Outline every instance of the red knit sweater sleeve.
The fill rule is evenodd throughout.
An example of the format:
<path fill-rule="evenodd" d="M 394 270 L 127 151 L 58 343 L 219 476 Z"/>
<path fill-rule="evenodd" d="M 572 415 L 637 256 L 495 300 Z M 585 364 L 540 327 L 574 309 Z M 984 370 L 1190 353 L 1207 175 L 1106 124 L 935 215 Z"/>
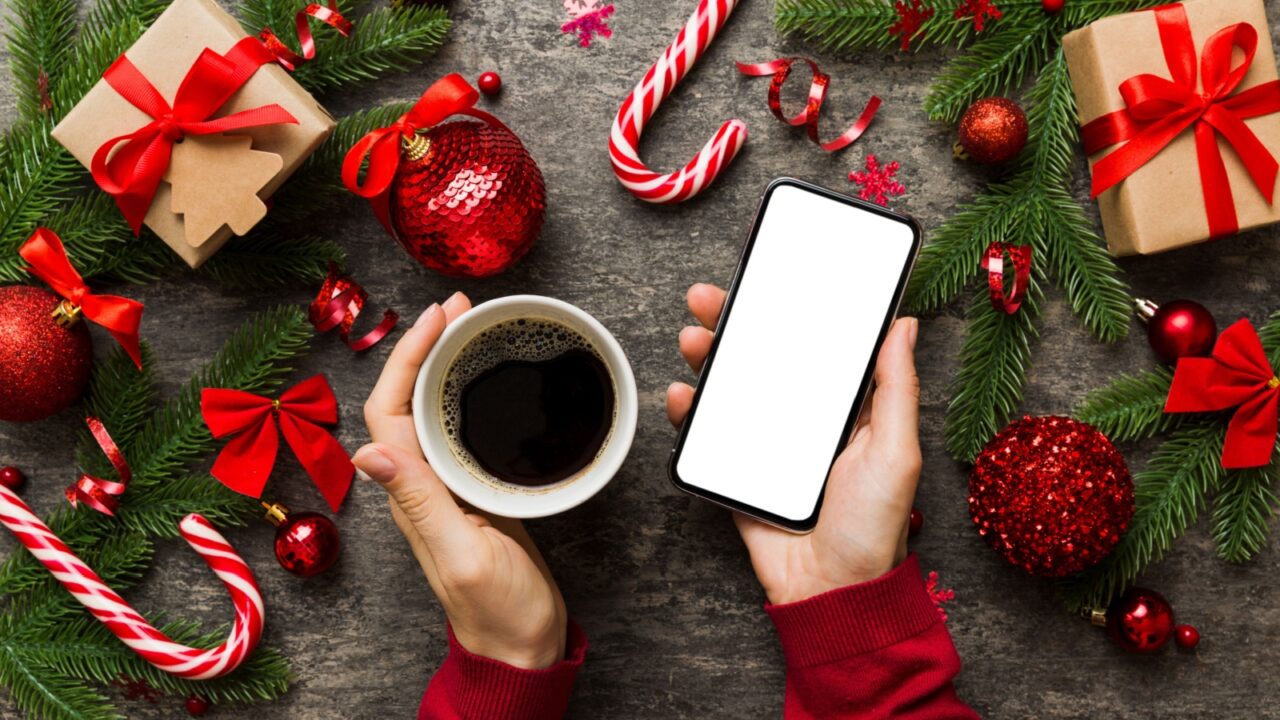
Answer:
<path fill-rule="evenodd" d="M 584 660 L 588 642 L 584 632 L 571 620 L 568 630 L 565 659 L 552 667 L 540 670 L 526 670 L 471 653 L 458 643 L 451 629 L 449 633 L 449 653 L 429 684 L 418 711 L 418 720 L 560 720 L 565 713 L 576 676 Z"/>
<path fill-rule="evenodd" d="M 949 634 L 922 581 L 918 561 L 912 554 L 898 568 L 872 581 L 835 590 L 799 602 L 765 606 L 779 633 L 787 666 L 785 720 L 849 718 L 870 719 L 881 718 L 943 720 L 978 718 L 977 714 L 957 698 L 952 682 L 962 666 Z"/>

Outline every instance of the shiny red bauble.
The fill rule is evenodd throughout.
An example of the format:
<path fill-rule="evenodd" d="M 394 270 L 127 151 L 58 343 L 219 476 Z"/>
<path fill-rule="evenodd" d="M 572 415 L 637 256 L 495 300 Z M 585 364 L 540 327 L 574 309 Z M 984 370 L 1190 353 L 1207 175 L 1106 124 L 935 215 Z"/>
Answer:
<path fill-rule="evenodd" d="M 502 88 L 502 80 L 498 73 L 490 71 L 481 74 L 477 81 L 478 90 L 488 96 L 493 96 L 499 93 Z"/>
<path fill-rule="evenodd" d="M 1106 612 L 1108 632 L 1112 639 L 1128 653 L 1143 654 L 1154 652 L 1163 647 L 1174 634 L 1174 617 L 1172 607 L 1161 594 L 1153 590 L 1134 587 L 1112 602 Z"/>
<path fill-rule="evenodd" d="M 924 514 L 918 509 L 913 507 L 909 516 L 909 537 L 914 537 L 922 530 L 924 523 Z"/>
<path fill-rule="evenodd" d="M 969 511 L 979 533 L 1000 556 L 1034 576 L 1063 577 L 1091 567 L 1110 554 L 1127 528 L 1134 512 L 1134 487 L 1123 457 L 1103 434 L 1091 426 L 1068 417 L 1026 417 L 1007 426 L 992 439 L 975 460 L 969 479 Z"/>
<path fill-rule="evenodd" d="M 1196 648 L 1200 641 L 1200 635 L 1197 629 L 1193 626 L 1185 624 L 1175 625 L 1174 632 L 1174 638 L 1177 645 L 1181 648 L 1189 650 Z"/>
<path fill-rule="evenodd" d="M 1059 13 L 1063 10 L 1065 4 L 1065 0 L 1042 0 L 1042 9 L 1047 13 L 1051 15 L 1055 15 Z"/>
<path fill-rule="evenodd" d="M 337 561 L 340 551 L 339 531 L 330 519 L 318 513 L 308 512 L 291 513 L 277 505 L 283 515 L 282 521 L 276 516 L 272 517 L 272 522 L 278 522 L 274 545 L 276 557 L 282 568 L 299 577 L 310 577 L 326 571 Z"/>
<path fill-rule="evenodd" d="M 546 204 L 545 188 L 540 170 L 517 136 L 506 127 L 496 122 L 457 121 L 438 125 L 410 141 L 392 184 L 390 198 L 392 220 L 399 242 L 419 263 L 448 276 L 477 278 L 491 276 L 508 269 L 529 251 L 542 228 Z"/>
<path fill-rule="evenodd" d="M 187 697 L 185 701 L 185 708 L 189 715 L 196 717 L 200 717 L 206 714 L 212 705 L 209 700 L 199 695 L 192 694 Z"/>
<path fill-rule="evenodd" d="M 48 290 L 20 285 L 0 287 L 0 421 L 25 422 L 43 419 L 73 404 L 82 394 L 89 380 L 92 366 L 92 342 L 85 323 L 72 318 L 61 324 L 54 318 L 62 300 Z"/>
<path fill-rule="evenodd" d="M 24 473 L 18 468 L 11 466 L 6 466 L 0 469 L 0 485 L 8 489 L 16 492 L 24 486 L 26 479 Z"/>
<path fill-rule="evenodd" d="M 1001 164 L 1013 159 L 1021 152 L 1028 139 L 1028 126 L 1025 113 L 1018 104 L 1006 98 L 991 97 L 976 100 L 961 117 L 958 128 L 959 141 L 955 150 L 958 157 L 966 157 L 982 164 Z"/>
<path fill-rule="evenodd" d="M 1161 361 L 1168 364 L 1175 364 L 1179 358 L 1206 356 L 1211 353 L 1217 337 L 1216 323 L 1212 315 L 1204 306 L 1189 300 L 1176 300 L 1157 305 L 1147 300 L 1138 300 L 1136 304 L 1139 317 L 1147 323 L 1148 337 L 1151 347 Z"/>

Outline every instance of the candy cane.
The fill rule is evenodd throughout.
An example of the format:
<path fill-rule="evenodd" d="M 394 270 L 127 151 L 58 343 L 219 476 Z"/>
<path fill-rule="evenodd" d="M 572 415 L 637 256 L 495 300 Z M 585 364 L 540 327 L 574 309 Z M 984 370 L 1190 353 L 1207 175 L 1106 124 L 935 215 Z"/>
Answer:
<path fill-rule="evenodd" d="M 650 170 L 638 157 L 638 143 L 645 124 L 706 50 L 738 4 L 738 0 L 700 0 L 698 6 L 676 38 L 623 102 L 613 123 L 609 142 L 611 160 L 615 174 L 621 183 L 638 198 L 653 203 L 668 204 L 681 202 L 701 193 L 734 158 L 746 140 L 747 128 L 740 120 L 734 119 L 725 122 L 693 159 L 676 173 L 660 175 Z"/>
<path fill-rule="evenodd" d="M 9 489 L 0 485 L 0 521 L 72 595 L 129 647 L 160 670 L 184 678 L 202 680 L 222 676 L 234 670 L 256 647 L 263 629 L 264 609 L 260 592 L 252 572 L 224 537 L 202 515 L 190 514 L 179 523 L 180 533 L 222 581 L 232 596 L 235 618 L 229 637 L 217 648 L 206 650 L 175 643 L 150 624 L 118 595 L 34 514 L 29 506 Z"/>

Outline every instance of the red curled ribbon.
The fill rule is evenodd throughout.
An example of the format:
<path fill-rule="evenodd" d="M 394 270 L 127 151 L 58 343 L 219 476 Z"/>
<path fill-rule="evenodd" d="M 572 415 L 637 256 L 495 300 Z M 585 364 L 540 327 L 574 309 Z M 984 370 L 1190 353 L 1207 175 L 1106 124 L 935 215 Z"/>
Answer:
<path fill-rule="evenodd" d="M 1009 243 L 993 242 L 987 247 L 980 266 L 988 272 L 988 288 L 992 305 L 995 310 L 1009 314 L 1013 314 L 1018 311 L 1025 297 L 1029 285 L 1032 255 L 1032 245 L 1015 246 Z M 1005 287 L 1004 254 L 1008 251 L 1014 270 L 1012 283 L 1007 293 Z"/>
<path fill-rule="evenodd" d="M 349 489 L 355 469 L 344 449 L 321 424 L 332 425 L 338 421 L 337 400 L 323 375 L 315 375 L 287 390 L 276 400 L 233 389 L 205 388 L 201 394 L 201 413 L 215 439 L 234 435 L 215 460 L 210 473 L 229 489 L 259 499 L 276 460 L 280 433 L 334 512 L 338 512 Z"/>
<path fill-rule="evenodd" d="M 119 481 L 112 481 L 84 473 L 71 485 L 67 487 L 64 494 L 69 503 L 75 508 L 81 503 L 112 517 L 118 506 L 118 499 L 124 492 L 131 478 L 131 468 L 101 421 L 98 417 L 88 416 L 86 422 L 93 437 L 116 471 Z"/>
<path fill-rule="evenodd" d="M 283 42 L 270 28 L 266 27 L 259 33 L 258 38 L 275 57 L 276 62 L 292 73 L 300 65 L 313 59 L 316 53 L 315 42 L 309 23 L 309 18 L 313 18 L 332 27 L 343 37 L 348 37 L 353 29 L 353 23 L 345 18 L 337 9 L 336 0 L 328 0 L 326 5 L 312 3 L 296 13 L 294 20 L 295 30 L 302 53 L 296 53 Z"/>
<path fill-rule="evenodd" d="M 382 322 L 358 340 L 351 340 L 350 332 L 368 297 L 367 291 L 349 276 L 340 275 L 335 264 L 330 263 L 328 274 L 321 288 L 309 307 L 309 319 L 318 332 L 324 333 L 336 327 L 343 342 L 352 350 L 358 352 L 372 347 L 384 338 L 395 326 L 399 318 L 398 314 L 392 309 L 385 310 Z"/>
<path fill-rule="evenodd" d="M 396 235 L 390 216 L 389 191 L 401 159 L 401 140 L 413 138 L 418 132 L 426 130 L 455 114 L 472 116 L 499 127 L 505 127 L 498 119 L 489 114 L 473 108 L 480 95 L 460 74 L 452 73 L 443 77 L 428 88 L 410 110 L 389 126 L 371 131 L 354 144 L 345 157 L 341 174 L 344 185 L 353 193 L 368 200 L 379 220 L 388 233 Z M 359 176 L 367 158 L 368 166 L 362 182 Z"/>
<path fill-rule="evenodd" d="M 1217 140 L 1218 134 L 1227 141 L 1268 203 L 1272 202 L 1278 167 L 1276 159 L 1243 120 L 1280 111 L 1280 80 L 1274 80 L 1234 94 L 1252 63 L 1258 42 L 1257 31 L 1247 23 L 1232 24 L 1218 31 L 1205 42 L 1200 60 L 1200 91 L 1197 81 L 1195 46 L 1183 5 L 1166 5 L 1153 9 L 1171 80 L 1151 74 L 1139 74 L 1123 82 L 1120 89 L 1126 107 L 1093 120 L 1081 129 L 1086 153 L 1093 154 L 1118 143 L 1125 144 L 1095 163 L 1092 172 L 1092 194 L 1095 198 L 1136 171 L 1192 125 L 1210 233 L 1215 238 L 1237 232 L 1238 222 L 1226 169 Z M 1231 66 L 1234 49 L 1242 51 L 1243 59 L 1236 67 Z"/>
<path fill-rule="evenodd" d="M 122 54 L 102 76 L 122 97 L 153 119 L 133 133 L 112 138 L 101 145 L 92 159 L 91 173 L 98 185 L 113 197 L 134 232 L 138 233 L 169 163 L 173 145 L 185 135 L 204 135 L 274 124 L 297 124 L 297 119 L 277 104 L 266 105 L 213 119 L 209 118 L 263 65 L 277 59 L 257 38 L 248 37 L 241 40 L 224 56 L 206 48 L 188 71 L 176 93 L 172 107 L 133 63 Z"/>
<path fill-rule="evenodd" d="M 20 256 L 30 264 L 28 271 L 45 282 L 74 309 L 82 311 L 85 317 L 106 329 L 120 343 L 137 367 L 141 369 L 139 329 L 144 306 L 137 301 L 117 296 L 93 293 L 70 262 L 61 239 L 51 230 L 41 227 L 36 229 L 19 249 Z"/>
<path fill-rule="evenodd" d="M 755 64 L 735 63 L 738 70 L 746 75 L 755 77 L 773 75 L 768 94 L 768 106 L 775 117 L 792 126 L 805 126 L 809 138 L 823 149 L 832 152 L 842 149 L 853 143 L 863 134 L 874 118 L 881 103 L 880 98 L 874 95 L 869 99 L 857 121 L 840 136 L 826 143 L 819 141 L 818 126 L 820 112 L 831 77 L 822 72 L 816 63 L 806 58 L 796 57 L 792 58 L 782 58 L 768 62 Z M 781 90 L 789 76 L 794 62 L 804 62 L 809 66 L 812 76 L 808 99 L 804 109 L 790 119 L 782 113 L 780 96 Z"/>
<path fill-rule="evenodd" d="M 1228 328 L 1219 337 L 1210 358 L 1182 357 L 1178 361 L 1164 409 L 1165 413 L 1208 412 L 1236 408 L 1229 422 L 1221 457 L 1222 466 L 1229 469 L 1264 466 L 1270 463 L 1276 441 L 1280 400 L 1280 379 L 1271 366 L 1257 332 L 1247 319 L 1241 319 Z"/>

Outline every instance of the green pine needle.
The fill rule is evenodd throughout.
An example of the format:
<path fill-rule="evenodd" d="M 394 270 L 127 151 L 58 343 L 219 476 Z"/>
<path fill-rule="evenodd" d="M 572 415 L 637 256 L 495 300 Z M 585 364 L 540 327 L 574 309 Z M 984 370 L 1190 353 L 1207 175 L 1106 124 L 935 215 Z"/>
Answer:
<path fill-rule="evenodd" d="M 68 57 L 75 28 L 76 3 L 72 0 L 11 0 L 8 22 L 10 28 L 5 37 L 9 50 L 11 74 L 17 81 L 14 86 L 19 121 L 29 121 L 41 117 L 51 109 L 49 93 L 53 78 L 57 77 Z"/>
<path fill-rule="evenodd" d="M 980 98 L 1005 94 L 1021 86 L 1027 77 L 1045 62 L 1057 42 L 1044 11 L 1038 11 L 1038 18 L 1021 33 L 997 32 L 980 35 L 967 51 L 950 60 L 936 77 L 925 98 L 924 109 L 930 119 L 956 123 L 969 106 Z"/>
<path fill-rule="evenodd" d="M 1213 517 L 1213 536 L 1217 542 L 1219 555 L 1228 562 L 1239 563 L 1250 559 L 1265 546 L 1269 530 L 1269 522 L 1278 501 L 1273 489 L 1278 467 L 1274 462 L 1266 466 L 1227 472 L 1221 487 L 1214 500 Z"/>
<path fill-rule="evenodd" d="M 355 32 L 345 38 L 333 31 L 317 35 L 317 59 L 299 67 L 294 74 L 299 83 L 313 92 L 320 92 L 369 81 L 390 73 L 404 72 L 435 52 L 440 46 L 452 24 L 447 11 L 439 6 L 417 5 L 400 8 L 378 7 L 358 18 Z"/>
<path fill-rule="evenodd" d="M 1162 366 L 1154 369 L 1130 375 L 1121 375 L 1106 385 L 1089 393 L 1074 413 L 1078 419 L 1095 427 L 1115 443 L 1130 442 L 1144 440 L 1178 426 L 1189 415 L 1181 413 L 1164 413 L 1164 407 L 1172 378 L 1172 370 Z"/>

